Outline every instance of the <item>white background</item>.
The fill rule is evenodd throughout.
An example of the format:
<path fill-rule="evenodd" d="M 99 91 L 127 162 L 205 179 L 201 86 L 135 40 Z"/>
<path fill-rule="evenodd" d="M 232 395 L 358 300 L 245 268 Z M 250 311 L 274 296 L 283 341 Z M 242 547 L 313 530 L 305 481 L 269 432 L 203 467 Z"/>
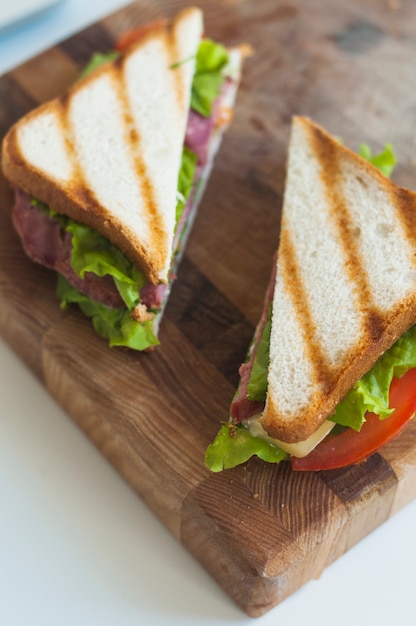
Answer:
<path fill-rule="evenodd" d="M 145 625 L 210 626 L 253 624 L 228 598 L 184 549 L 173 539 L 5 345 L 0 342 L 0 626 L 129 626 Z M 326 570 L 320 580 L 312 582 L 256 622 L 260 626 L 282 624 L 332 626 L 347 626 L 371 623 L 380 626 L 413 622 L 416 546 L 416 506 L 414 502 Z M 114 0 L 64 0 L 61 4 L 23 27 L 0 35 L 0 74 L 126 3 Z"/>

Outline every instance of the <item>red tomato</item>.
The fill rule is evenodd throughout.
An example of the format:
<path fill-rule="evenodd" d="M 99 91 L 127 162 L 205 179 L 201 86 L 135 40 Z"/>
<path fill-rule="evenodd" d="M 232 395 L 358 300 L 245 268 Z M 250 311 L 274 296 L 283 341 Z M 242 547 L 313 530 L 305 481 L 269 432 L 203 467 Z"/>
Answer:
<path fill-rule="evenodd" d="M 360 433 L 350 428 L 338 435 L 328 436 L 309 454 L 303 458 L 291 458 L 292 469 L 297 470 L 315 471 L 339 468 L 364 461 L 401 432 L 416 412 L 416 369 L 412 369 L 399 379 L 393 379 L 390 389 L 389 403 L 390 407 L 395 409 L 391 416 L 382 420 L 373 413 L 368 413 Z"/>
<path fill-rule="evenodd" d="M 126 31 L 122 34 L 117 43 L 115 47 L 118 51 L 122 52 L 126 50 L 129 46 L 138 41 L 150 32 L 157 29 L 162 28 L 166 23 L 166 19 L 160 19 L 140 27 Z"/>

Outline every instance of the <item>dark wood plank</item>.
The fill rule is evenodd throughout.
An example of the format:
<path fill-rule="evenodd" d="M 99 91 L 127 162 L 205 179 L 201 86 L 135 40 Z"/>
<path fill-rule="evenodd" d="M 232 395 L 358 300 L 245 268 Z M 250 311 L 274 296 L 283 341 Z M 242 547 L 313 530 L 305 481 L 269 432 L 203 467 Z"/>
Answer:
<path fill-rule="evenodd" d="M 62 51 L 77 64 L 82 67 L 91 57 L 96 52 L 105 53 L 112 49 L 114 45 L 114 39 L 111 35 L 101 23 L 95 23 L 81 32 L 63 41 L 59 46 Z"/>
<path fill-rule="evenodd" d="M 346 470 L 317 474 L 293 473 L 287 465 L 271 466 L 252 459 L 245 467 L 213 476 L 203 465 L 204 450 L 227 415 L 239 367 L 259 315 L 277 241 L 285 173 L 286 150 L 292 114 L 309 115 L 356 149 L 363 140 L 377 150 L 387 141 L 393 142 L 400 162 L 394 178 L 403 185 L 415 187 L 416 136 L 412 132 L 416 102 L 416 5 L 410 0 L 402 0 L 395 11 L 386 3 L 364 3 L 358 0 L 336 5 L 327 0 L 206 1 L 199 3 L 205 11 L 206 32 L 229 45 L 244 41 L 252 45 L 256 54 L 247 61 L 234 119 L 218 157 L 192 233 L 161 329 L 161 347 L 149 355 L 108 348 L 77 310 L 60 311 L 54 294 L 55 277 L 26 260 L 10 223 L 11 190 L 0 176 L 0 303 L 0 331 L 6 340 L 173 534 L 193 553 L 228 593 L 249 615 L 260 615 L 288 596 L 416 496 L 416 423 L 366 463 Z M 0 133 L 36 104 L 63 91 L 94 50 L 106 51 L 124 30 L 164 15 L 171 16 L 187 3 L 139 0 L 0 78 Z"/>
<path fill-rule="evenodd" d="M 14 78 L 12 74 L 7 74 L 1 78 L 0 87 L 0 136 L 3 137 L 11 125 L 36 105 L 38 101 L 30 96 Z M 5 188 L 4 181 L 1 188 Z"/>

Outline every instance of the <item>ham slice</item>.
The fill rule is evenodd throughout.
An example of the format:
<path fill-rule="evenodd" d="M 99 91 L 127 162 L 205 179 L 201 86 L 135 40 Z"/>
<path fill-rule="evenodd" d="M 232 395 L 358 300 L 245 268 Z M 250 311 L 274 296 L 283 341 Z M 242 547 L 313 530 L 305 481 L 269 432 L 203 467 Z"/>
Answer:
<path fill-rule="evenodd" d="M 111 276 L 98 277 L 95 273 L 86 272 L 83 279 L 73 270 L 70 262 L 72 246 L 72 234 L 66 232 L 61 226 L 58 221 L 52 218 L 38 207 L 32 205 L 31 197 L 19 189 L 15 189 L 15 202 L 12 214 L 13 222 L 27 256 L 36 262 L 63 275 L 73 286 L 86 295 L 95 300 L 110 307 L 115 308 L 124 306 L 123 302 Z"/>

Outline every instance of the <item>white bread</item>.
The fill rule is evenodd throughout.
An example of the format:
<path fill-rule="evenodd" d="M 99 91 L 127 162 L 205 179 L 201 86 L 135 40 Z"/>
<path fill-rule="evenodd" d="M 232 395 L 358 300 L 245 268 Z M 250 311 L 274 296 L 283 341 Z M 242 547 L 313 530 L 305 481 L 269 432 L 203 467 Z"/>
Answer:
<path fill-rule="evenodd" d="M 286 442 L 299 442 L 311 435 L 333 412 L 340 399 L 375 362 L 416 320 L 416 194 L 397 186 L 366 161 L 348 149 L 307 118 L 296 117 L 293 121 L 289 150 L 273 309 L 267 402 L 260 423 L 269 435 Z"/>
<path fill-rule="evenodd" d="M 66 95 L 37 108 L 19 121 L 6 136 L 3 146 L 3 171 L 12 183 L 50 205 L 55 210 L 91 226 L 112 241 L 155 283 L 168 281 L 175 221 L 177 184 L 190 101 L 190 93 L 195 64 L 195 56 L 203 30 L 201 10 L 191 7 L 181 12 L 169 26 L 162 26 L 150 32 L 117 61 L 107 64 L 73 86 Z"/>

